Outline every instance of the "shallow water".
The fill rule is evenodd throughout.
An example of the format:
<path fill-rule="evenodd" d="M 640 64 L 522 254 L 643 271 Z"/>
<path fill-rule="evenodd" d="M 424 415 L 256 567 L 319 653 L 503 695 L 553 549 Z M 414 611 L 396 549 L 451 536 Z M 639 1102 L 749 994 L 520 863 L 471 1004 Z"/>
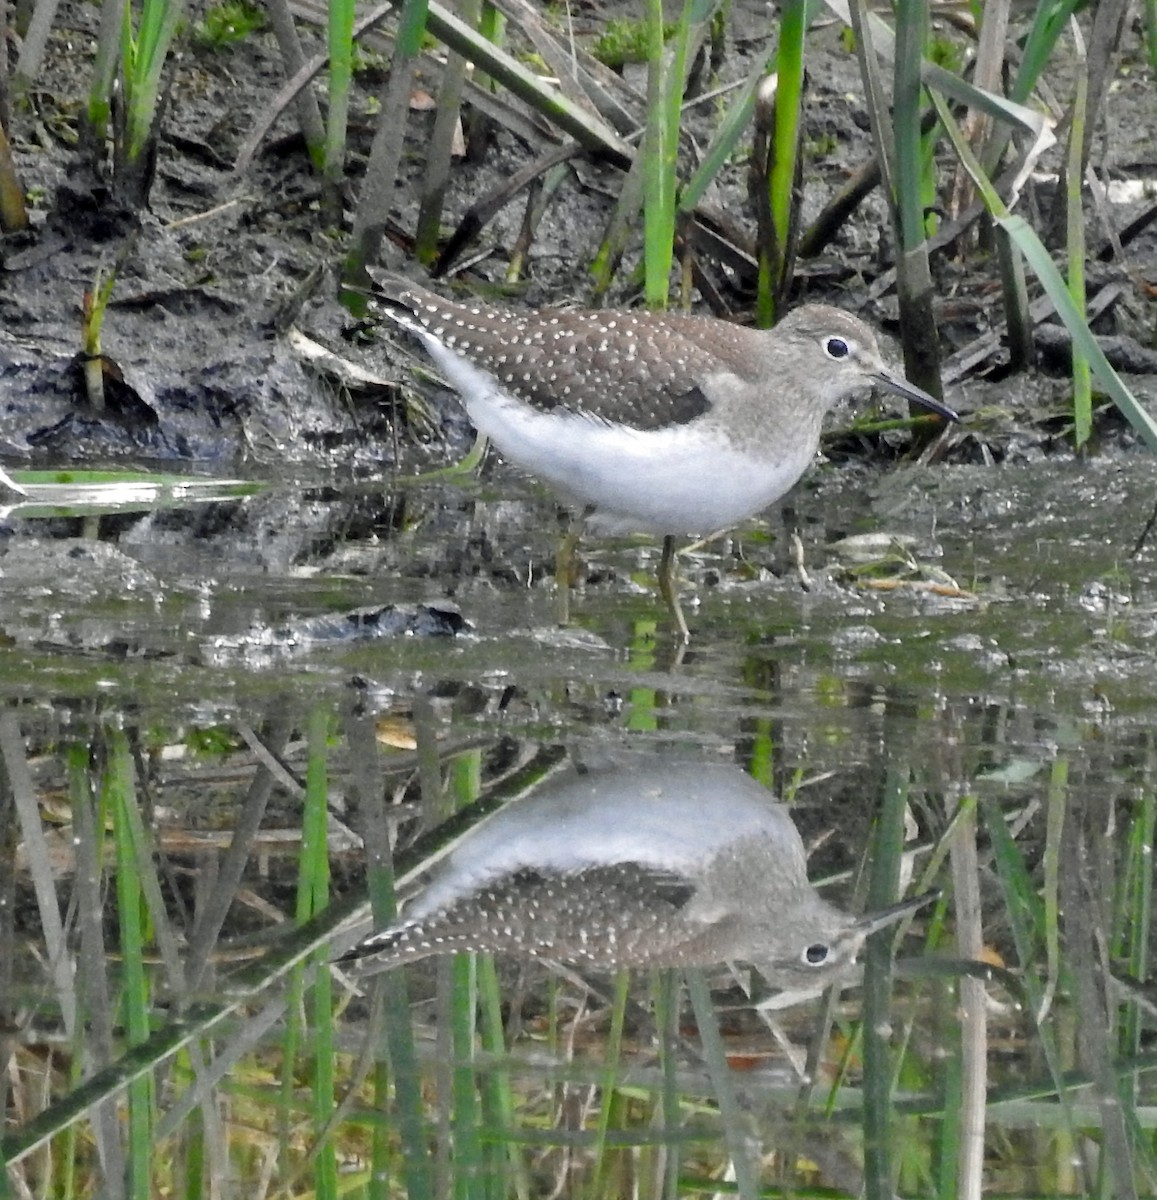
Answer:
<path fill-rule="evenodd" d="M 12 868 L 2 871 L 5 1059 L 25 1083 L 2 1149 L 34 1186 L 50 1174 L 32 1119 L 62 1113 L 52 1144 L 62 1148 L 69 1065 L 118 1063 L 129 1045 L 163 1037 L 190 1004 L 191 1046 L 121 1093 L 120 1119 L 97 1107 L 82 1117 L 81 1191 L 118 1186 L 146 1138 L 155 1192 L 203 1153 L 223 1187 L 250 1190 L 265 1174 L 301 1191 L 342 1170 L 359 1186 L 373 1156 L 420 1194 L 413 1145 L 431 1146 L 432 1169 L 454 1179 L 439 1148 L 454 1144 L 463 1194 L 621 1194 L 705 1190 L 731 1157 L 741 1180 L 881 1193 L 957 1195 L 976 1171 L 990 1194 L 1152 1194 L 1154 1101 L 1143 1009 L 1127 981 L 1148 966 L 1155 793 L 1154 544 L 1143 536 L 1157 492 L 1151 460 L 1123 457 L 995 469 L 819 469 L 768 519 L 693 553 L 683 567 L 692 647 L 676 649 L 653 584 L 659 548 L 644 541 L 590 541 L 569 629 L 554 625 L 554 506 L 542 491 L 498 467 L 484 481 L 385 488 L 281 480 L 253 496 L 153 514 L 8 519 L 0 560 L 0 685 L 7 704 L 0 731 Z M 740 763 L 788 802 L 833 900 L 853 909 L 890 887 L 889 872 L 946 894 L 899 945 L 903 976 L 845 992 L 829 1039 L 816 1002 L 780 1015 L 795 1048 L 819 1047 L 803 1093 L 783 1049 L 725 986 L 715 996 L 735 1073 L 723 1080 L 688 1025 L 662 1056 L 646 1009 L 628 1009 L 619 1053 L 605 1001 L 535 969 L 499 964 L 508 1044 L 473 1043 L 450 993 L 478 983 L 466 967 L 415 970 L 420 1097 L 391 1094 L 384 1123 L 365 1088 L 313 1161 L 306 1156 L 377 1017 L 328 975 L 319 967 L 349 940 L 363 885 L 363 822 L 441 816 L 478 793 L 502 795 L 544 770 L 557 746 L 581 760 L 631 752 Z M 458 636 L 333 637 L 310 620 L 372 604 L 457 609 L 471 628 Z M 962 981 L 977 952 L 999 969 L 981 984 Z M 797 529 L 810 582 L 804 587 L 786 546 Z M 404 1157 L 406 1112 L 430 1122 Z M 196 1073 L 216 1104 L 189 1117 Z M 969 1120 L 983 1132 L 979 1156 L 959 1150 Z M 286 931 L 318 913 L 305 943 L 286 943 Z M 863 996 L 871 1014 L 862 1057 L 856 1021 Z M 404 1064 L 396 1012 L 383 1036 Z M 632 994 L 645 1003 L 659 985 L 637 977 Z M 237 1046 L 223 1079 L 210 1063 Z"/>

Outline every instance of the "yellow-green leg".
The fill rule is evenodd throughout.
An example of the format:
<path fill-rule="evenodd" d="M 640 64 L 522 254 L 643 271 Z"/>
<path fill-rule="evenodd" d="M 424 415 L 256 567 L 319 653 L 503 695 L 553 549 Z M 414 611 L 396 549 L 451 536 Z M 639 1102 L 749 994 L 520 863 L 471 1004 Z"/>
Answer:
<path fill-rule="evenodd" d="M 678 583 L 677 554 L 674 535 L 666 535 L 663 540 L 662 553 L 658 571 L 658 580 L 661 594 L 667 605 L 681 640 L 685 644 L 690 642 L 690 632 L 685 620 L 678 597 Z"/>
<path fill-rule="evenodd" d="M 559 626 L 569 625 L 569 597 L 575 570 L 576 553 L 585 519 L 591 510 L 587 509 L 581 515 L 572 513 L 569 517 L 565 533 L 560 536 L 556 552 L 555 576 L 556 592 L 556 618 Z"/>

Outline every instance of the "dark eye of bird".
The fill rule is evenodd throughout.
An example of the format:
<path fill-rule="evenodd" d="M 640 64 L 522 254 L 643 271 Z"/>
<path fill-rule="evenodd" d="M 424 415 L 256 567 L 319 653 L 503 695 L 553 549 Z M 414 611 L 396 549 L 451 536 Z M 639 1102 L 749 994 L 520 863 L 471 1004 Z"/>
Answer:
<path fill-rule="evenodd" d="M 804 952 L 804 958 L 807 964 L 812 965 L 821 965 L 826 961 L 830 953 L 830 947 L 825 944 L 817 943 L 808 946 Z"/>
<path fill-rule="evenodd" d="M 847 357 L 850 353 L 850 348 L 847 342 L 841 338 L 835 337 L 830 337 L 825 339 L 824 346 L 825 352 L 833 359 L 842 359 Z"/>

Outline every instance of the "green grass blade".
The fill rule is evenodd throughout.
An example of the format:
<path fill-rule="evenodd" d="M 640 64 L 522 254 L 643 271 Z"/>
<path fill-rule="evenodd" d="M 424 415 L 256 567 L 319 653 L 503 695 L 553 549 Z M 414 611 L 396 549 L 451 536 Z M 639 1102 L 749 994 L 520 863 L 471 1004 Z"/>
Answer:
<path fill-rule="evenodd" d="M 948 1108 L 955 1127 L 953 1135 L 956 1172 L 952 1184 L 956 1195 L 971 1200 L 980 1200 L 985 1148 L 985 1100 L 987 1089 L 987 998 L 985 984 L 966 975 L 959 980 L 960 1028 L 958 1046 L 958 1095 L 956 1108 Z M 979 960 L 984 949 L 976 809 L 970 796 L 958 804 L 960 817 L 950 847 L 958 952 L 963 959 Z M 944 1188 L 942 1195 L 954 1194 Z"/>
<path fill-rule="evenodd" d="M 674 1136 L 680 1127 L 680 1096 L 677 1080 L 680 1008 L 679 975 L 673 970 L 652 972 L 653 1011 L 658 1040 L 659 1064 L 662 1080 L 660 1103 L 656 1116 L 660 1123 L 663 1137 L 661 1161 L 663 1165 L 663 1179 L 654 1178 L 652 1188 L 643 1194 L 662 1195 L 665 1200 L 677 1200 L 679 1179 L 680 1147 Z"/>
<path fill-rule="evenodd" d="M 678 206 L 679 213 L 691 212 L 700 203 L 708 188 L 731 158 L 740 139 L 751 122 L 755 107 L 756 92 L 774 61 L 772 57 L 757 62 L 732 100 L 723 119 L 717 128 L 700 161 L 680 192 Z"/>
<path fill-rule="evenodd" d="M 5 1155 L 12 1161 L 20 1158 L 87 1111 L 107 1178 L 117 1182 L 119 1192 L 125 1176 L 124 1153 L 117 1111 L 117 1086 L 96 1086 L 91 1076 L 81 1084 L 86 1063 L 98 1066 L 96 1077 L 115 1073 L 113 1019 L 114 1005 L 109 986 L 103 919 L 103 866 L 106 856 L 104 815 L 96 801 L 90 769 L 92 749 L 88 744 L 73 743 L 65 751 L 76 861 L 76 899 L 79 915 L 80 947 L 77 968 L 79 1006 L 75 1042 L 75 1073 L 69 1099 L 89 1088 L 95 1093 L 84 1106 L 56 1103 L 22 1128 L 14 1138 L 5 1137 Z"/>
<path fill-rule="evenodd" d="M 648 71 L 647 120 L 644 145 L 644 288 L 648 306 L 659 309 L 667 307 L 678 203 L 677 163 L 683 98 L 692 50 L 700 41 L 716 0 L 684 0 L 678 25 L 669 47 L 665 47 L 662 0 L 648 0 L 646 11 Z"/>
<path fill-rule="evenodd" d="M 800 135 L 800 127 L 804 81 L 804 51 L 807 22 L 807 0 L 785 0 L 780 11 L 780 24 L 775 115 L 774 157 L 771 175 L 771 213 L 780 248 L 788 246 L 792 214 Z"/>
<path fill-rule="evenodd" d="M 169 49 L 183 15 L 184 0 L 145 0 L 135 36 L 132 29 L 131 7 L 126 6 L 124 13 L 125 28 L 122 52 L 126 113 L 126 157 L 130 164 L 138 162 L 155 133 L 154 128 L 161 77 Z"/>
<path fill-rule="evenodd" d="M 483 1194 L 491 1182 L 487 1169 L 487 1154 L 479 1136 L 482 1112 L 474 1071 L 476 1015 L 478 1011 L 479 985 L 478 955 L 460 954 L 453 957 L 450 976 L 452 985 L 449 1007 L 452 1068 L 452 1102 L 453 1188 L 460 1200 Z M 455 811 L 477 801 L 481 791 L 482 756 L 480 750 L 472 750 L 454 757 L 450 764 L 446 791 Z M 490 1028 L 501 1030 L 501 1011 L 499 1007 L 488 1014 Z"/>
<path fill-rule="evenodd" d="M 593 294 L 597 299 L 605 294 L 617 269 L 643 204 L 647 164 L 645 154 L 637 155 L 620 185 L 614 206 L 600 245 L 592 260 L 590 270 L 593 281 Z"/>
<path fill-rule="evenodd" d="M 1022 981 L 1042 1053 L 1052 1078 L 1053 1092 L 1060 1104 L 1063 1127 L 1070 1131 L 1075 1129 L 1070 1090 L 1065 1081 L 1063 1060 L 1052 1025 L 1035 1025 L 1035 1016 L 1043 1010 L 1044 992 L 1039 980 L 1029 966 L 1037 961 L 1046 921 L 1044 904 L 1038 895 L 1036 885 L 1010 832 L 998 805 L 988 797 L 981 797 L 981 814 L 993 853 L 995 870 L 1003 893 L 1004 905 L 1018 960 L 1025 968 Z"/>
<path fill-rule="evenodd" d="M 1045 68 L 1051 60 L 1056 43 L 1070 18 L 1082 4 L 1082 0 L 1038 0 L 1036 11 L 1009 94 L 1012 99 L 1022 103 L 1027 101 Z"/>
<path fill-rule="evenodd" d="M 86 122 L 95 144 L 102 146 L 107 136 L 112 110 L 112 95 L 121 53 L 125 10 L 128 0 L 103 0 L 97 40 L 97 51 L 85 109 Z"/>
<path fill-rule="evenodd" d="M 299 923 L 305 923 L 325 908 L 328 900 L 329 883 L 326 742 L 328 731 L 329 711 L 325 705 L 319 705 L 309 714 L 307 730 L 308 755 L 302 829 L 302 842 L 295 917 Z"/>
<path fill-rule="evenodd" d="M 897 283 L 905 373 L 912 381 L 934 395 L 942 394 L 938 335 L 934 318 L 933 289 L 926 236 L 925 205 L 926 184 L 924 136 L 922 130 L 922 78 L 923 56 L 929 33 L 929 10 L 924 0 L 898 0 L 896 7 L 896 54 L 891 111 L 895 169 L 893 183 L 892 211 L 899 251 L 896 256 Z"/>
<path fill-rule="evenodd" d="M 1157 0 L 1143 0 L 1144 23 L 1147 52 L 1151 70 L 1157 77 Z"/>

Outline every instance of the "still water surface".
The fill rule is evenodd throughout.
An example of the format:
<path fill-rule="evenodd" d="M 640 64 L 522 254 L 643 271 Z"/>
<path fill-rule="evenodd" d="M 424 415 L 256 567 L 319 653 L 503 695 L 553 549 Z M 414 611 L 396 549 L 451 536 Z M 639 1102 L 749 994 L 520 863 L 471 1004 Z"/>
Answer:
<path fill-rule="evenodd" d="M 7 1109 L 3 1145 L 15 1191 L 39 1194 L 689 1195 L 731 1190 L 802 1195 L 1150 1195 L 1157 1192 L 1151 987 L 1152 845 L 1157 802 L 1154 540 L 1148 536 L 1157 472 L 1145 458 L 1002 468 L 819 472 L 765 520 L 693 553 L 684 568 L 693 645 L 682 655 L 670 641 L 653 581 L 659 548 L 641 541 L 593 541 L 569 630 L 553 624 L 554 510 L 547 497 L 502 471 L 485 483 L 396 490 L 280 483 L 251 496 L 191 508 L 81 518 L 8 515 L 0 567 L 0 798 L 9 835 L 0 862 L 0 1034 Z M 368 922 L 365 868 L 396 834 L 404 882 L 415 830 L 522 792 L 566 761 L 626 754 L 740 764 L 790 805 L 827 896 L 853 911 L 934 885 L 943 897 L 902 934 L 869 952 L 866 983 L 777 1014 L 778 1034 L 756 1018 L 731 973 L 580 978 L 508 959 L 421 964 L 362 994 L 328 963 Z M 388 619 L 352 637 L 346 613 L 392 605 Z M 787 546 L 798 529 L 807 587 Z"/>

